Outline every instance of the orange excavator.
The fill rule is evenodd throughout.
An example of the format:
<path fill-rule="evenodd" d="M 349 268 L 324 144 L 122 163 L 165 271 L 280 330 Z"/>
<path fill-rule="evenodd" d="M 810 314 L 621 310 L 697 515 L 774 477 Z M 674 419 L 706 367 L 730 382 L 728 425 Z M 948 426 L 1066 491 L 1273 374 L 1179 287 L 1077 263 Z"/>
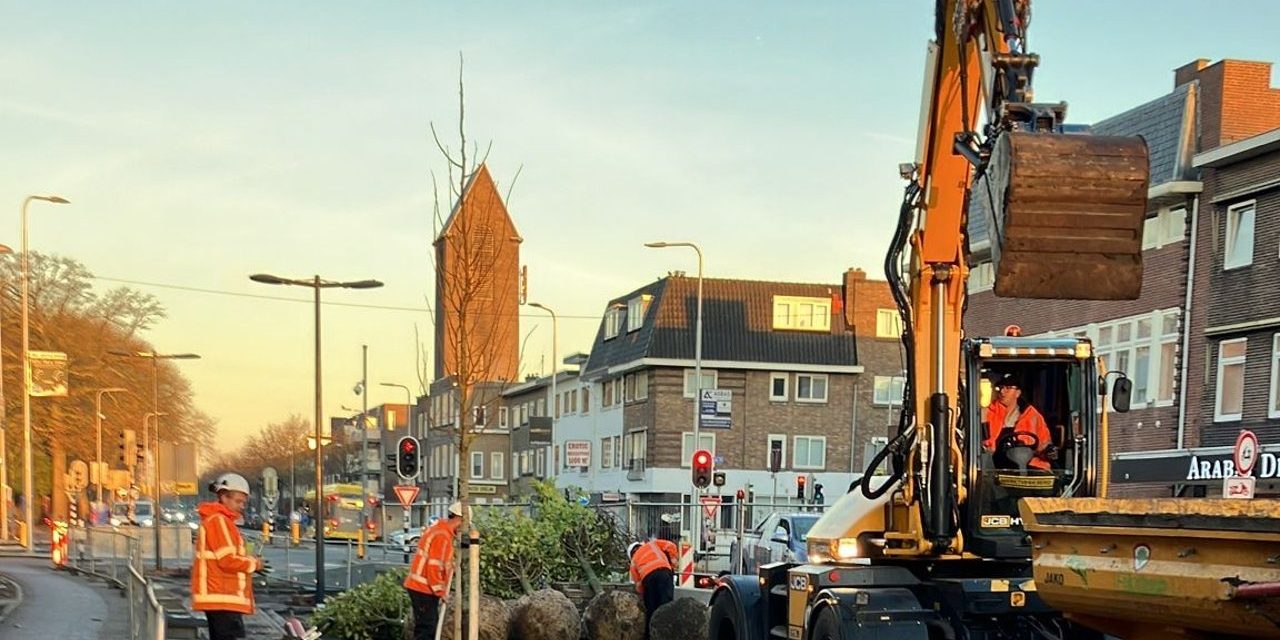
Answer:
<path fill-rule="evenodd" d="M 1233 535 L 1239 517 L 1277 517 L 1280 509 L 1263 505 L 1247 513 L 1210 506 L 1196 519 L 1154 502 L 1106 500 L 1108 410 L 1127 412 L 1132 385 L 1123 372 L 1107 372 L 1088 339 L 1005 336 L 967 337 L 962 332 L 969 264 L 969 216 L 983 215 L 990 231 L 996 295 L 1023 298 L 1121 300 L 1139 297 L 1142 278 L 1141 234 L 1146 213 L 1149 159 L 1142 139 L 1065 133 L 1065 103 L 1035 103 L 1031 79 L 1039 58 L 1026 49 L 1030 0 L 936 0 L 934 37 L 928 48 L 919 142 L 915 160 L 898 168 L 907 185 L 885 268 L 902 320 L 907 376 L 898 434 L 867 468 L 890 462 L 889 478 L 865 474 L 857 487 L 833 503 L 807 534 L 808 562 L 764 565 L 755 575 L 722 577 L 711 597 L 710 640 L 1026 640 L 1097 639 L 1107 633 L 1132 637 L 1273 637 L 1280 629 L 1268 593 L 1280 580 L 1275 530 Z M 989 418 L 995 380 L 1013 378 L 1042 415 L 1047 428 L 1034 434 Z M 1117 559 L 1135 531 L 1165 536 L 1146 547 L 1157 556 L 1126 582 Z M 1240 540 L 1240 553 L 1228 554 L 1228 545 L 1182 544 L 1203 551 L 1167 559 L 1186 538 L 1170 532 L 1194 520 L 1201 535 Z M 1145 603 L 1163 605 L 1157 625 L 1137 616 Z M 1234 598 L 1230 625 L 1212 620 Z M 1174 584 L 1196 585 L 1195 595 L 1173 594 Z M 1179 572 L 1210 579 L 1170 581 Z M 1098 517 L 1112 510 L 1129 514 L 1126 518 Z"/>

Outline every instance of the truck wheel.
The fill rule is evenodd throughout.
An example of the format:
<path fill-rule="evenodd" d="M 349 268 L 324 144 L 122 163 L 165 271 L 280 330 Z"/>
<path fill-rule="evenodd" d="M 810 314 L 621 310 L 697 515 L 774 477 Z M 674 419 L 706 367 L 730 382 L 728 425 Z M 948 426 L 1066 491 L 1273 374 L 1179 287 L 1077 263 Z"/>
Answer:
<path fill-rule="evenodd" d="M 739 640 L 739 636 L 736 630 L 736 608 L 734 599 L 728 595 L 723 595 L 715 598 L 709 612 L 708 640 Z"/>
<path fill-rule="evenodd" d="M 839 618 L 834 609 L 827 605 L 821 609 L 816 617 L 813 627 L 812 640 L 842 640 L 841 624 Z"/>

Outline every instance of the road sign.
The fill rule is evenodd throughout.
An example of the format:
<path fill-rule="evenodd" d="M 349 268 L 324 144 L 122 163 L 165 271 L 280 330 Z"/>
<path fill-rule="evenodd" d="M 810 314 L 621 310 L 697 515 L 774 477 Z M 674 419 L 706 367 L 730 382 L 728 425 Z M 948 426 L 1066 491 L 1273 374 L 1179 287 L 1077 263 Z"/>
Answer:
<path fill-rule="evenodd" d="M 412 485 L 395 485 L 394 491 L 401 505 L 406 509 L 410 507 L 416 499 L 420 490 L 418 486 Z"/>
<path fill-rule="evenodd" d="M 699 501 L 702 505 L 705 516 L 710 519 L 714 519 L 720 506 L 721 502 L 720 496 L 700 496 Z"/>
<path fill-rule="evenodd" d="M 1253 499 L 1256 479 L 1252 476 L 1242 477 L 1237 476 L 1225 478 L 1223 488 L 1223 497 L 1230 499 Z"/>
<path fill-rule="evenodd" d="M 31 397 L 66 397 L 68 393 L 68 358 L 66 353 L 45 351 L 28 351 L 28 365 L 26 369 L 26 386 Z"/>
<path fill-rule="evenodd" d="M 732 391 L 721 389 L 702 389 L 699 404 L 699 419 L 701 428 L 731 428 Z"/>
<path fill-rule="evenodd" d="M 1248 430 L 1242 430 L 1238 436 L 1233 453 L 1234 464 L 1236 475 L 1243 477 L 1251 476 L 1253 468 L 1258 461 L 1259 441 L 1255 434 Z"/>
<path fill-rule="evenodd" d="M 578 495 L 577 501 L 579 505 L 585 507 L 589 506 L 590 502 L 590 498 L 585 495 Z"/>
<path fill-rule="evenodd" d="M 196 482 L 174 482 L 174 494 L 179 495 L 196 495 L 198 494 Z"/>
<path fill-rule="evenodd" d="M 69 465 L 68 476 L 69 483 L 67 489 L 73 492 L 79 492 L 85 489 L 88 483 L 88 479 L 89 473 L 88 466 L 83 460 L 75 460 Z"/>

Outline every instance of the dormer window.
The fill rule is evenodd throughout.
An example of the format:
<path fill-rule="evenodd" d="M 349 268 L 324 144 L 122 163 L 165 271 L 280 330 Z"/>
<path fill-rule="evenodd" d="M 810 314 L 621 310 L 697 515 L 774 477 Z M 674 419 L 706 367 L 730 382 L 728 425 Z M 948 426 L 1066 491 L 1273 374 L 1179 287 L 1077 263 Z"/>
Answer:
<path fill-rule="evenodd" d="M 617 337 L 621 331 L 624 313 L 624 309 L 619 306 L 609 307 L 604 317 L 605 325 L 605 334 L 604 336 L 606 340 Z"/>
<path fill-rule="evenodd" d="M 627 310 L 627 331 L 632 332 L 640 329 L 643 325 L 646 314 L 653 297 L 651 294 L 643 294 L 629 300 Z"/>
<path fill-rule="evenodd" d="M 830 298 L 786 296 L 773 296 L 773 318 L 772 327 L 776 330 L 793 330 L 823 332 L 830 331 L 831 325 L 831 302 Z"/>

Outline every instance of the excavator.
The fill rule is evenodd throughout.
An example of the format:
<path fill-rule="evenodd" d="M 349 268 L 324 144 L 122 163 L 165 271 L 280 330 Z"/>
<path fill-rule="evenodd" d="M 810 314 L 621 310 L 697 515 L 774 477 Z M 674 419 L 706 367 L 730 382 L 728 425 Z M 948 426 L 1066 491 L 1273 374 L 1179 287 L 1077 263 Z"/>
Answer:
<path fill-rule="evenodd" d="M 1140 296 L 1143 270 L 1141 240 L 1149 179 L 1148 149 L 1141 138 L 1068 133 L 1064 103 L 1035 103 L 1031 80 L 1040 58 L 1026 49 L 1031 0 L 936 0 L 934 38 L 928 45 L 919 140 L 914 161 L 898 167 L 907 185 L 884 268 L 900 313 L 907 374 L 897 436 L 871 461 L 859 484 L 833 503 L 807 534 L 808 562 L 764 564 L 755 575 L 721 576 L 710 598 L 709 640 L 1020 640 L 1280 637 L 1280 507 L 1273 501 L 1108 499 L 1108 414 L 1127 411 L 1133 384 L 1123 372 L 1108 371 L 1086 337 L 1025 337 L 1012 327 L 1002 336 L 966 337 L 962 330 L 970 262 L 970 215 L 987 217 L 997 296 L 1046 299 L 1131 300 Z M 1043 418 L 1044 430 L 1019 430 L 989 417 L 997 388 L 1016 386 Z M 888 477 L 870 472 L 889 462 Z"/>

